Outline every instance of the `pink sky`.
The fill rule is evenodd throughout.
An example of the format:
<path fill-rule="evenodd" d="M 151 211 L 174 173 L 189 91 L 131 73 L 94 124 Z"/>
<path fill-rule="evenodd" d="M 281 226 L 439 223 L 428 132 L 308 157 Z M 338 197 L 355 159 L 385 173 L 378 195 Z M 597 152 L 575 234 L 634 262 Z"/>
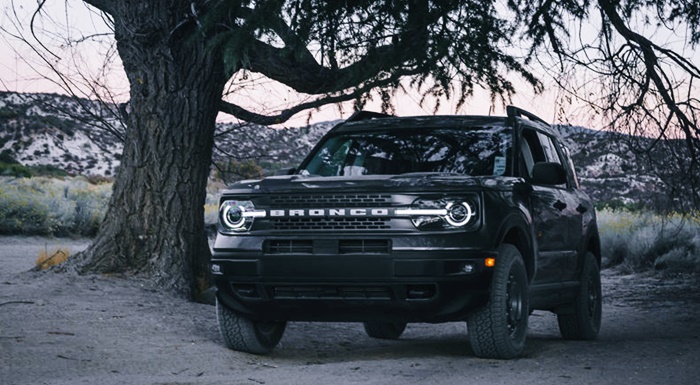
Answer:
<path fill-rule="evenodd" d="M 0 89 L 21 92 L 56 93 L 65 94 L 66 92 L 53 82 L 43 78 L 36 73 L 36 69 L 48 73 L 45 64 L 40 62 L 29 48 L 22 44 L 0 39 Z M 294 101 L 301 102 L 313 97 L 298 94 L 284 85 L 266 79 L 262 79 L 235 94 L 231 101 L 244 105 L 257 111 L 277 111 L 284 108 Z M 547 120 L 554 120 L 555 108 L 556 90 L 547 92 L 543 95 L 534 95 L 530 88 L 521 83 L 518 91 L 512 103 L 536 114 Z M 455 101 L 443 99 L 438 114 L 489 114 L 490 103 L 488 93 L 482 90 L 476 90 L 474 97 L 457 111 Z M 394 102 L 397 115 L 404 116 L 433 114 L 434 103 L 428 103 L 421 107 L 419 103 L 420 97 L 417 91 L 407 94 L 400 92 Z M 352 103 L 345 103 L 342 113 L 336 105 L 328 105 L 313 113 L 311 123 L 346 118 L 353 113 Z M 88 47 L 81 51 L 80 58 L 62 59 L 67 64 L 75 64 L 78 59 L 82 63 L 92 63 L 91 68 L 101 68 L 101 56 L 96 47 Z M 116 67 L 110 77 L 111 84 L 110 88 L 121 93 L 123 101 L 128 98 L 128 85 L 121 69 Z M 306 125 L 307 113 L 301 112 L 284 125 L 289 126 Z M 493 115 L 505 114 L 503 107 L 498 102 Z M 365 109 L 379 111 L 380 103 L 370 103 Z M 221 114 L 219 120 L 226 121 L 235 121 L 230 115 Z M 82 68 L 90 68 L 90 65 L 83 65 Z"/>
<path fill-rule="evenodd" d="M 79 0 L 69 0 L 64 7 L 64 2 L 48 2 L 37 29 L 50 31 L 40 35 L 41 42 L 58 54 L 59 58 L 51 58 L 52 64 L 64 69 L 71 79 L 79 83 L 76 67 L 93 77 L 102 76 L 99 70 L 107 51 L 105 45 L 82 43 L 79 50 L 67 50 L 60 47 L 64 42 L 51 35 L 77 39 L 92 33 L 110 32 L 99 16 Z M 47 67 L 29 47 L 3 32 L 0 42 L 0 89 L 21 92 L 67 93 L 61 87 L 36 73 L 49 74 Z M 308 99 L 309 95 L 300 95 L 280 84 L 264 79 L 246 89 L 239 91 L 231 101 L 260 112 L 278 110 L 297 102 Z M 555 120 L 555 101 L 557 96 L 556 89 L 537 96 L 525 84 L 518 84 L 518 92 L 512 103 L 536 114 L 547 120 Z M 489 94 L 477 89 L 474 97 L 457 111 L 455 101 L 443 100 L 438 114 L 489 114 Z M 408 94 L 400 94 L 395 100 L 396 113 L 401 116 L 432 114 L 434 103 L 419 106 L 420 95 L 416 91 Z M 0 25 L 14 33 L 13 24 L 18 25 L 24 35 L 30 37 L 29 24 L 34 4 L 16 6 L 21 22 L 16 24 L 8 13 L 0 14 Z M 312 114 L 311 123 L 346 118 L 353 112 L 351 103 L 345 103 L 342 114 L 336 105 L 325 106 Z M 128 86 L 117 59 L 107 79 L 109 89 L 116 92 L 125 101 L 128 97 Z M 291 126 L 306 125 L 307 113 L 301 112 L 284 125 Z M 379 111 L 380 103 L 370 103 L 365 109 Z M 505 113 L 499 102 L 492 113 L 496 115 Z M 231 121 L 232 117 L 221 113 L 220 120 Z"/>
<path fill-rule="evenodd" d="M 125 101 L 128 97 L 128 85 L 121 69 L 121 65 L 116 55 L 110 72 L 106 75 L 100 71 L 106 55 L 111 54 L 109 44 L 81 43 L 76 51 L 60 46 L 65 43 L 61 38 L 79 39 L 92 33 L 108 33 L 109 29 L 99 15 L 89 9 L 81 0 L 47 1 L 47 7 L 36 28 L 45 31 L 40 38 L 42 43 L 58 54 L 58 58 L 50 58 L 51 64 L 62 69 L 72 81 L 80 84 L 78 69 L 89 77 L 103 79 L 110 91 L 117 94 L 118 101 Z M 22 92 L 66 93 L 59 86 L 41 77 L 36 73 L 49 74 L 47 67 L 30 48 L 10 36 L 4 30 L 0 32 L 0 89 Z M 545 93 L 535 96 L 532 89 L 514 76 L 512 80 L 516 84 L 517 93 L 511 103 L 525 109 L 552 123 L 568 123 L 574 125 L 595 126 L 596 118 L 583 109 L 566 106 L 564 115 L 559 114 L 562 91 L 555 86 L 545 83 Z M 232 102 L 240 104 L 257 112 L 274 112 L 310 98 L 308 95 L 300 95 L 278 83 L 262 79 L 236 92 Z M 489 95 L 482 90 L 476 90 L 475 95 L 461 109 L 456 109 L 456 101 L 443 99 L 438 114 L 471 114 L 488 115 L 490 106 Z M 0 14 L 0 26 L 13 33 L 19 28 L 25 36 L 31 36 L 28 26 L 35 3 L 24 5 L 15 0 L 20 21 L 16 22 L 6 6 Z M 432 114 L 434 103 L 419 106 L 420 94 L 415 91 L 408 94 L 399 93 L 394 102 L 397 115 L 404 116 Z M 346 118 L 352 113 L 352 103 L 347 103 L 341 113 L 336 106 L 327 106 L 312 115 L 311 122 L 325 121 Z M 302 112 L 286 123 L 285 127 L 306 125 L 307 113 Z M 500 115 L 505 113 L 503 106 L 498 102 L 491 114 Z M 370 103 L 365 109 L 379 111 L 379 103 Z M 232 117 L 221 113 L 219 121 L 232 121 Z M 696 51 L 691 53 L 698 63 L 700 54 Z M 112 41 L 112 37 L 101 40 Z"/>

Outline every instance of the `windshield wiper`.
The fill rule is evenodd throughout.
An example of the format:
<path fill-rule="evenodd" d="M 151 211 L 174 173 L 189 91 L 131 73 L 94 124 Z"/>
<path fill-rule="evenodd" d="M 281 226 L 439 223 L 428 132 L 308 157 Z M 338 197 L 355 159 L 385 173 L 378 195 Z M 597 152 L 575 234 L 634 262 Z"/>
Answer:
<path fill-rule="evenodd" d="M 424 177 L 429 178 L 436 177 L 459 176 L 469 176 L 464 174 L 449 172 L 439 172 L 427 171 L 425 172 L 410 172 L 399 174 L 391 178 L 405 178 Z"/>

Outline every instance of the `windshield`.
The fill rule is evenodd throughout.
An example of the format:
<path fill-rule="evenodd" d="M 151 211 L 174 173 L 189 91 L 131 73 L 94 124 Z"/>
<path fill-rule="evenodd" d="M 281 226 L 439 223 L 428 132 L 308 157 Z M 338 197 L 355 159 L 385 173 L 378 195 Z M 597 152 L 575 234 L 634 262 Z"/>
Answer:
<path fill-rule="evenodd" d="M 474 127 L 470 128 L 451 128 L 378 131 L 343 134 L 329 138 L 312 156 L 300 173 L 304 175 L 331 176 L 383 175 L 400 174 L 418 172 L 431 172 L 478 176 L 506 175 L 512 143 L 512 130 L 506 127 Z"/>

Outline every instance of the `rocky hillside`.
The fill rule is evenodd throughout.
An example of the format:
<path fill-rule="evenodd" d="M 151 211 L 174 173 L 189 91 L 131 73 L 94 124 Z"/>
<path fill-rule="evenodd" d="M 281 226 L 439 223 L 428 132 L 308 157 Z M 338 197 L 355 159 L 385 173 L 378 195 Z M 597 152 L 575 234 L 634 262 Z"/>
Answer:
<path fill-rule="evenodd" d="M 633 149 L 640 142 L 651 142 L 644 138 L 631 138 L 627 136 L 605 131 L 596 131 L 580 127 L 564 126 L 556 126 L 564 142 L 571 152 L 582 188 L 586 191 L 598 202 L 603 202 L 628 204 L 643 203 L 656 207 L 664 207 L 666 203 L 666 186 L 650 167 L 644 163 Z"/>
<path fill-rule="evenodd" d="M 123 129 L 117 106 L 86 100 L 77 100 L 55 94 L 22 94 L 0 91 L 0 159 L 13 159 L 25 166 L 50 165 L 72 174 L 113 176 L 119 166 L 122 146 Z M 580 127 L 558 126 L 561 134 L 572 153 L 583 188 L 598 201 L 630 203 L 655 201 L 664 196 L 664 184 L 648 170 L 638 163 L 625 137 Z M 327 122 L 299 128 L 277 129 L 250 125 L 218 124 L 214 162 L 220 174 L 254 175 L 258 173 L 271 173 L 278 169 L 295 166 L 334 122 Z"/>
<path fill-rule="evenodd" d="M 13 159 L 25 166 L 50 165 L 72 174 L 114 176 L 120 164 L 124 128 L 119 115 L 119 106 L 102 104 L 88 100 L 76 100 L 65 96 L 53 94 L 22 94 L 10 92 L 0 92 L 0 154 L 4 154 L 4 159 Z M 224 123 L 218 125 L 214 161 L 222 168 L 230 167 L 228 163 L 245 164 L 251 161 L 264 166 L 262 171 L 272 171 L 297 164 L 322 135 L 331 128 L 334 122 L 323 122 L 306 127 L 283 129 L 274 129 L 262 126 Z"/>
<path fill-rule="evenodd" d="M 123 129 L 120 121 L 115 113 L 114 106 L 104 105 L 88 100 L 75 100 L 61 95 L 49 94 L 22 94 L 10 92 L 0 92 L 0 152 L 26 166 L 52 165 L 71 174 L 99 175 L 108 176 L 113 175 L 118 165 L 122 147 L 120 139 Z"/>

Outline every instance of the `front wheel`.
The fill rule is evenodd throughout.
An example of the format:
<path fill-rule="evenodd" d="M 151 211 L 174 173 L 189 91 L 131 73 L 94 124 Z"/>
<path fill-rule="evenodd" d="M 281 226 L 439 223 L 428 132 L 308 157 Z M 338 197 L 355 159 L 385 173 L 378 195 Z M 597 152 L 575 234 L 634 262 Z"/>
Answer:
<path fill-rule="evenodd" d="M 277 345 L 282 337 L 286 326 L 286 322 L 264 321 L 254 321 L 228 308 L 217 300 L 216 305 L 217 316 L 220 332 L 228 348 L 238 351 L 256 354 L 266 354 L 272 351 Z"/>
<path fill-rule="evenodd" d="M 597 261 L 592 253 L 588 252 L 585 256 L 583 267 L 580 277 L 580 284 L 578 292 L 573 304 L 573 312 L 558 314 L 557 317 L 560 331 L 564 339 L 571 340 L 592 340 L 596 339 L 600 329 L 601 324 L 602 306 L 602 293 L 600 273 Z"/>
<path fill-rule="evenodd" d="M 520 356 L 524 349 L 527 330 L 529 310 L 528 295 L 528 280 L 525 266 L 520 251 L 511 244 L 502 244 L 499 249 L 491 285 L 491 291 L 488 304 L 483 308 L 477 311 L 468 318 L 468 332 L 472 348 L 476 356 L 484 358 L 509 359 Z"/>

